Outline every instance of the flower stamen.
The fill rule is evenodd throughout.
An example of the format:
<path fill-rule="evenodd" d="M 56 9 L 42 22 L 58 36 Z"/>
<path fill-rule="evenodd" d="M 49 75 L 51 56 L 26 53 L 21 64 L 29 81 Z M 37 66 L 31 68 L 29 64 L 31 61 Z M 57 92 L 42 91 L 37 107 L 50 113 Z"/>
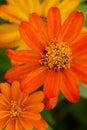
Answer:
<path fill-rule="evenodd" d="M 47 66 L 48 69 L 54 69 L 58 71 L 59 71 L 63 68 L 68 69 L 70 68 L 70 63 L 72 58 L 71 57 L 72 53 L 70 47 L 64 42 L 59 42 L 56 40 L 48 42 L 48 45 L 45 50 L 46 50 L 46 54 L 43 56 L 42 60 L 42 64 L 45 64 L 43 65 Z"/>
<path fill-rule="evenodd" d="M 11 100 L 11 103 L 9 109 L 10 117 L 14 118 L 18 118 L 22 113 L 23 112 L 23 108 L 22 108 L 18 105 L 16 101 Z"/>

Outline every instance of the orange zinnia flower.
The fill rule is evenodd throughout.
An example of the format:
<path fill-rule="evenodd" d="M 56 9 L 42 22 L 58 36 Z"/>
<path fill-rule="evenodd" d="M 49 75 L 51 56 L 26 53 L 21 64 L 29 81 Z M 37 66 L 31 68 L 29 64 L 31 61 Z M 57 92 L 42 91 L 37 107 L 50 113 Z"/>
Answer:
<path fill-rule="evenodd" d="M 24 63 L 18 66 L 15 66 L 8 71 L 5 76 L 6 79 L 10 82 L 14 81 L 12 80 L 17 80 L 21 81 L 21 90 L 25 92 L 31 92 L 35 90 L 43 84 L 44 84 L 45 103 L 47 108 L 53 108 L 55 105 L 57 101 L 57 97 L 60 91 L 62 91 L 62 92 L 67 99 L 71 102 L 75 102 L 79 99 L 80 93 L 78 82 L 80 82 L 87 83 L 87 33 L 81 33 L 82 28 L 84 24 L 84 17 L 82 12 L 76 11 L 71 14 L 65 21 L 62 25 L 61 23 L 61 19 L 60 12 L 57 7 L 51 7 L 48 13 L 48 23 L 45 23 L 38 15 L 34 13 L 30 15 L 30 22 L 22 22 L 20 26 L 20 32 L 22 37 L 27 44 L 28 46 L 32 48 L 32 50 L 28 51 L 15 51 L 9 50 L 7 51 L 7 55 L 12 59 Z"/>
<path fill-rule="evenodd" d="M 46 130 L 47 126 L 47 124 L 41 117 L 40 112 L 43 110 L 44 106 L 41 102 L 43 100 L 44 96 L 43 97 L 43 92 L 39 91 L 29 96 L 30 95 L 26 95 L 20 91 L 19 86 L 21 85 L 17 82 L 13 82 L 11 87 L 8 83 L 1 83 L 0 85 L 1 89 L 0 98 L 0 130 L 3 130 L 1 129 L 5 128 L 5 130 L 33 130 L 31 129 L 36 128 L 36 130 Z"/>

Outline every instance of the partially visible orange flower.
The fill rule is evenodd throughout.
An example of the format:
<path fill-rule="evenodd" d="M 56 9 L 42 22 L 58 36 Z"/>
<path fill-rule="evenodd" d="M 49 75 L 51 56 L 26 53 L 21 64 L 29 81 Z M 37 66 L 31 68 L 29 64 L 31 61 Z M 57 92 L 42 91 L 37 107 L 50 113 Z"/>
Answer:
<path fill-rule="evenodd" d="M 10 82 L 14 81 L 12 80 L 17 80 L 21 81 L 21 90 L 27 93 L 35 90 L 43 84 L 44 84 L 44 88 L 45 100 L 46 98 L 45 104 L 47 108 L 53 108 L 57 102 L 57 97 L 60 91 L 62 91 L 62 92 L 67 99 L 71 102 L 75 102 L 79 99 L 80 95 L 80 91 L 79 89 L 78 82 L 81 82 L 87 84 L 87 33 L 81 33 L 82 28 L 84 24 L 84 17 L 82 12 L 76 11 L 71 14 L 70 15 L 64 22 L 65 23 L 61 24 L 61 18 L 59 9 L 57 7 L 53 7 L 49 10 L 48 15 L 48 23 L 46 23 L 35 13 L 31 14 L 30 17 L 30 21 L 28 22 L 22 22 L 20 26 L 20 33 L 22 37 L 27 44 L 33 50 L 29 51 L 15 51 L 9 50 L 7 51 L 7 55 L 12 59 L 19 62 L 20 62 L 24 63 L 18 66 L 15 66 L 8 71 L 5 76 L 6 79 Z"/>
<path fill-rule="evenodd" d="M 78 5 L 79 5 L 80 1 L 81 0 L 63 0 L 61 3 L 60 0 L 44 0 L 44 2 L 42 3 L 40 3 L 40 0 L 6 0 L 7 2 L 7 4 L 3 5 L 0 6 L 0 17 L 10 22 L 10 24 L 4 24 L 0 25 L 0 47 L 19 47 L 16 49 L 20 50 L 24 49 L 28 49 L 27 45 L 24 43 L 19 34 L 18 28 L 21 21 L 28 21 L 29 17 L 28 19 L 29 14 L 33 13 L 34 12 L 38 13 L 38 15 L 39 15 L 44 19 L 46 16 L 47 18 L 47 13 L 50 7 L 52 6 L 56 6 L 60 8 L 63 21 Z"/>
<path fill-rule="evenodd" d="M 39 91 L 31 95 L 30 96 L 23 93 L 19 90 L 20 84 L 17 82 L 13 82 L 11 87 L 8 83 L 1 83 L 0 85 L 1 89 L 0 100 L 0 130 L 3 130 L 1 129 L 5 128 L 5 130 L 33 130 L 33 128 L 36 128 L 36 130 L 46 130 L 47 126 L 47 124 L 42 118 L 40 114 L 44 107 L 43 103 L 41 101 L 43 100 L 44 96 L 43 97 L 43 92 Z"/>

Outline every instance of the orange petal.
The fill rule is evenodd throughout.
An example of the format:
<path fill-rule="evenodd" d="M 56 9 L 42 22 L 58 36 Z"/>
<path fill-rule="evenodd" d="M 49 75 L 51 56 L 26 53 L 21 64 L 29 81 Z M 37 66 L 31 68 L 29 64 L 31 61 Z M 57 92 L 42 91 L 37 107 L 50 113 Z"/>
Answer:
<path fill-rule="evenodd" d="M 28 130 L 32 130 L 33 128 L 32 123 L 29 119 L 23 118 L 21 118 L 23 117 L 19 118 L 20 123 L 23 127 L 24 129 Z"/>
<path fill-rule="evenodd" d="M 14 119 L 10 119 L 5 129 L 6 130 L 15 130 L 15 120 Z"/>
<path fill-rule="evenodd" d="M 33 121 L 32 123 L 34 127 L 35 128 L 37 129 L 35 130 L 46 130 L 48 127 L 48 125 L 45 120 L 41 119 L 37 121 Z"/>
<path fill-rule="evenodd" d="M 41 117 L 40 113 L 38 113 L 31 111 L 27 111 L 23 112 L 23 113 L 21 117 L 26 119 L 39 120 L 41 119 Z"/>
<path fill-rule="evenodd" d="M 57 38 L 60 30 L 61 24 L 60 11 L 57 9 L 59 8 L 53 7 L 51 8 L 50 9 L 48 13 L 48 31 L 49 39 L 54 40 L 52 39 Z"/>
<path fill-rule="evenodd" d="M 11 96 L 11 92 L 10 85 L 7 83 L 2 83 L 0 84 L 1 88 L 1 91 L 4 96 L 8 101 L 9 102 L 10 102 Z"/>
<path fill-rule="evenodd" d="M 47 17 L 47 14 L 50 8 L 55 6 L 59 5 L 59 1 L 61 0 L 50 0 L 50 3 L 49 0 L 44 0 L 44 2 L 40 5 L 42 5 L 41 16 Z"/>
<path fill-rule="evenodd" d="M 47 24 L 43 21 L 41 17 L 39 17 L 36 13 L 32 13 L 29 17 L 29 20 L 30 22 L 34 27 L 37 31 L 38 32 L 41 34 L 41 38 L 43 39 L 44 42 L 42 43 L 46 46 L 47 43 L 45 42 L 48 40 L 47 31 Z"/>
<path fill-rule="evenodd" d="M 16 119 L 15 128 L 15 130 L 24 130 L 23 126 L 21 124 L 19 119 Z"/>
<path fill-rule="evenodd" d="M 0 105 L 4 107 L 5 107 L 5 109 L 6 111 L 6 108 L 9 104 L 9 102 L 8 98 L 5 97 L 4 94 L 0 94 Z"/>
<path fill-rule="evenodd" d="M 41 54 L 43 54 L 45 50 L 44 45 L 44 43 L 42 42 L 44 42 L 42 38 L 41 39 L 41 34 L 37 31 L 38 30 L 34 28 L 32 24 L 31 22 L 31 24 L 27 22 L 22 22 L 19 29 L 21 35 L 24 40 L 28 45 L 28 46 L 34 50 L 35 51 Z"/>
<path fill-rule="evenodd" d="M 63 76 L 62 81 L 61 90 L 64 95 L 69 101 L 73 103 L 77 101 L 78 101 L 78 100 L 80 96 L 80 90 L 78 85 L 78 81 L 76 75 L 74 75 L 71 71 L 63 70 Z"/>
<path fill-rule="evenodd" d="M 24 79 L 27 74 L 38 67 L 38 64 L 34 64 L 36 63 L 32 64 L 27 63 L 20 65 L 16 65 L 12 68 L 6 72 L 5 77 L 7 80 L 7 81 L 11 82 L 16 81 L 20 81 Z"/>
<path fill-rule="evenodd" d="M 0 101 L 0 111 L 4 110 L 3 111 L 6 111 L 8 108 L 6 108 L 7 107 L 7 104 L 3 103 L 3 100 L 2 101 Z M 1 100 L 1 99 L 0 99 Z"/>
<path fill-rule="evenodd" d="M 29 104 L 26 106 L 25 107 L 26 112 L 27 111 L 40 112 L 44 109 L 44 104 L 42 103 L 37 103 L 35 104 L 34 102 L 33 104 Z M 35 96 L 35 98 L 36 98 L 36 97 Z"/>
<path fill-rule="evenodd" d="M 80 62 L 79 64 L 74 62 L 74 63 L 71 64 L 71 68 L 74 73 L 78 76 L 79 80 L 79 82 L 81 82 L 87 84 L 87 64 L 86 66 L 81 64 Z"/>
<path fill-rule="evenodd" d="M 44 99 L 44 95 L 42 91 L 38 91 L 30 95 L 24 103 L 25 107 L 26 106 L 33 104 L 39 103 Z"/>
<path fill-rule="evenodd" d="M 73 42 L 71 48 L 72 46 L 73 59 L 77 59 L 81 57 L 85 57 L 86 54 L 87 56 L 87 33 L 81 33 L 77 40 Z"/>
<path fill-rule="evenodd" d="M 25 62 L 23 63 L 29 62 L 33 62 L 31 63 L 38 62 L 39 62 L 41 58 L 40 57 L 39 55 L 35 55 L 35 53 L 34 53 L 30 50 L 26 51 L 28 50 L 15 51 L 11 50 L 7 50 L 6 53 L 8 57 L 9 55 L 9 59 L 10 58 L 13 60 L 20 62 Z"/>
<path fill-rule="evenodd" d="M 11 89 L 12 99 L 16 101 L 18 100 L 21 92 L 20 90 L 20 86 L 19 82 L 14 81 L 12 84 Z"/>
<path fill-rule="evenodd" d="M 50 71 L 49 71 L 46 79 L 44 83 L 44 93 L 46 98 L 50 98 L 55 97 L 57 96 L 60 90 L 61 80 L 61 76 L 60 72 L 54 71 L 56 70 L 52 70 Z"/>
<path fill-rule="evenodd" d="M 84 16 L 82 12 L 76 11 L 72 13 L 65 21 L 62 26 L 59 36 L 59 38 L 61 41 L 70 42 L 76 38 L 80 32 L 84 24 Z"/>
<path fill-rule="evenodd" d="M 40 66 L 42 67 L 39 67 L 35 70 L 29 73 L 23 81 L 22 80 L 21 86 L 21 90 L 26 93 L 34 91 L 40 87 L 43 83 L 45 79 L 47 71 L 47 70 L 44 66 Z"/>
<path fill-rule="evenodd" d="M 2 110 L 0 112 L 0 120 L 5 118 L 9 118 L 9 114 L 8 111 L 4 110 L 6 111 Z"/>
<path fill-rule="evenodd" d="M 45 98 L 45 103 L 44 101 L 45 105 L 45 108 L 49 110 L 49 109 L 53 109 L 56 105 L 58 101 L 58 96 L 51 98 Z"/>
<path fill-rule="evenodd" d="M 8 120 L 8 118 L 3 118 L 5 119 L 1 119 L 0 122 L 0 130 L 2 130 L 5 126 Z M 14 130 L 14 129 L 13 128 L 13 130 Z"/>

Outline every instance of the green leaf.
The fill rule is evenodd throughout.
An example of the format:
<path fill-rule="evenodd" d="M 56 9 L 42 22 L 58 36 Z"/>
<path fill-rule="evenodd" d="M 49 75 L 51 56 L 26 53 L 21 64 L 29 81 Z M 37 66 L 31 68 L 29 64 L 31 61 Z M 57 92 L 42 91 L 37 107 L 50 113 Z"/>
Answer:
<path fill-rule="evenodd" d="M 52 115 L 51 111 L 49 111 L 45 109 L 42 111 L 42 116 L 49 124 L 54 125 L 55 123 L 55 121 Z"/>
<path fill-rule="evenodd" d="M 87 26 L 87 2 L 86 4 L 84 3 L 82 4 L 80 4 L 77 9 L 83 11 L 84 14 L 86 18 L 85 22 L 85 26 Z"/>
<path fill-rule="evenodd" d="M 75 116 L 78 121 L 79 123 L 80 121 L 81 126 L 79 127 L 85 126 L 86 124 L 86 129 L 85 130 L 87 129 L 87 100 L 85 100 L 81 98 L 80 99 L 77 103 L 76 103 L 72 105 L 71 109 L 72 111 L 70 112 L 74 115 L 72 116 Z M 84 130 L 84 128 L 82 129 L 77 129 L 80 130 Z"/>
<path fill-rule="evenodd" d="M 5 72 L 11 67 L 11 64 L 9 58 L 6 56 L 5 51 L 6 53 L 6 49 L 0 48 L 0 82 L 1 82 L 5 81 L 4 76 Z"/>
<path fill-rule="evenodd" d="M 0 4 L 6 4 L 6 0 L 0 0 Z"/>
<path fill-rule="evenodd" d="M 87 4 L 80 4 L 77 9 L 80 10 L 82 10 L 87 17 Z"/>
<path fill-rule="evenodd" d="M 86 0 L 80 0 L 82 3 L 86 2 Z"/>
<path fill-rule="evenodd" d="M 40 0 L 41 3 L 45 1 L 44 0 Z"/>
<path fill-rule="evenodd" d="M 80 83 L 79 84 L 80 88 L 80 91 L 81 95 L 80 93 L 81 97 L 82 97 L 87 99 L 87 86 Z"/>
<path fill-rule="evenodd" d="M 9 23 L 8 21 L 0 18 L 0 24 Z"/>
<path fill-rule="evenodd" d="M 58 103 L 64 100 L 65 99 L 62 93 L 60 93 L 58 99 Z"/>

